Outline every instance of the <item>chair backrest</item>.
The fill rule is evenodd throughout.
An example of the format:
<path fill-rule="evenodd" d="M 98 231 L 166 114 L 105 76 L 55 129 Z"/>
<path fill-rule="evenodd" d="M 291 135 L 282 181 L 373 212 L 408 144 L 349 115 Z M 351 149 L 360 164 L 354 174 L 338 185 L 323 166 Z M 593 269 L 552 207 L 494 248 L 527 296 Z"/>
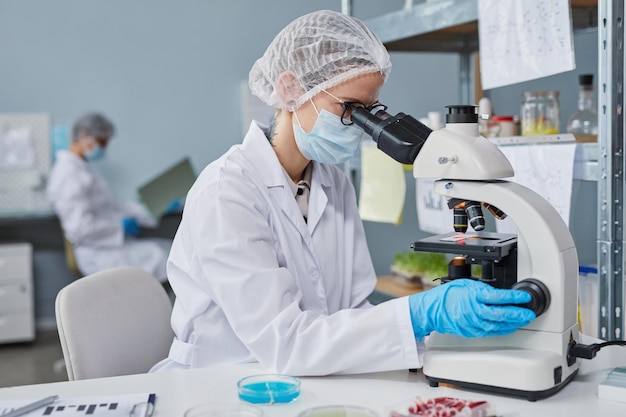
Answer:
<path fill-rule="evenodd" d="M 73 246 L 67 237 L 64 237 L 64 246 L 66 263 L 70 271 L 77 277 L 82 277 L 83 275 L 78 266 L 75 257 Z"/>
<path fill-rule="evenodd" d="M 119 267 L 92 274 L 71 283 L 59 291 L 56 300 L 56 321 L 64 358 L 69 380 L 75 380 L 141 373 L 145 373 L 155 364 L 167 356 L 174 335 L 170 325 L 172 304 L 163 287 L 152 275 L 143 270 L 133 267 Z"/>

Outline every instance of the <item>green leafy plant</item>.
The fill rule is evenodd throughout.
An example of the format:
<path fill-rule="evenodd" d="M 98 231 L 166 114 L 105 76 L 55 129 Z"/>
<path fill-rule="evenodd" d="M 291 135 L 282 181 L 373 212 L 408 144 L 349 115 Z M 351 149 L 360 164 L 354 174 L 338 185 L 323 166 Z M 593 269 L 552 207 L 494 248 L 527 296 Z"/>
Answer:
<path fill-rule="evenodd" d="M 394 257 L 394 263 L 392 266 L 392 270 L 397 273 L 406 276 L 420 276 L 424 278 L 433 279 L 444 277 L 449 273 L 447 267 L 448 261 L 445 254 L 441 253 L 412 251 L 397 253 Z"/>

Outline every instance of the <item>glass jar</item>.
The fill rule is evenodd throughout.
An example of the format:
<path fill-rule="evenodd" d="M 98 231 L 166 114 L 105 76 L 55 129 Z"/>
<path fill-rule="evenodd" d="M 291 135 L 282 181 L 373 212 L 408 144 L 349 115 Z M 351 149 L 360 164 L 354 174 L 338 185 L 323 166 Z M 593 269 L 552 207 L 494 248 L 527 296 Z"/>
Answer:
<path fill-rule="evenodd" d="M 548 90 L 546 91 L 527 91 L 522 94 L 522 101 L 520 118 L 521 122 L 521 136 L 531 136 L 553 134 L 559 133 L 559 122 L 560 118 L 559 101 L 559 91 Z"/>

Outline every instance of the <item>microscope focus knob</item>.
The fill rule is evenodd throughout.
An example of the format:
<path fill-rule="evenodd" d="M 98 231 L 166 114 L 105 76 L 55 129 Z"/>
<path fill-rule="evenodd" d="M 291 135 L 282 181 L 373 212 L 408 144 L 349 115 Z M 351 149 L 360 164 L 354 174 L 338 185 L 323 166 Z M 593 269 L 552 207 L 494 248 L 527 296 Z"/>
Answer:
<path fill-rule="evenodd" d="M 518 306 L 527 308 L 533 310 L 538 317 L 547 310 L 550 303 L 550 294 L 548 288 L 539 280 L 532 278 L 528 278 L 514 284 L 511 289 L 514 289 L 527 292 L 531 295 L 531 302 L 524 304 L 517 304 Z"/>

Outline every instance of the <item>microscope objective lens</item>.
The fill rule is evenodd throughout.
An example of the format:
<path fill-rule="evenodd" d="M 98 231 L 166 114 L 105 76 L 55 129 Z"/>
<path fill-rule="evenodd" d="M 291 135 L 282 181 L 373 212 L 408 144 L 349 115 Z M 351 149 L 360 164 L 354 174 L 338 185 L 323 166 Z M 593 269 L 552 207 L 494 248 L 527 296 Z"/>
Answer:
<path fill-rule="evenodd" d="M 485 221 L 480 203 L 471 201 L 473 202 L 467 202 L 465 210 L 469 219 L 469 223 L 475 231 L 479 231 L 484 230 L 485 226 Z"/>
<path fill-rule="evenodd" d="M 465 209 L 461 207 L 462 208 L 453 208 L 453 222 L 454 230 L 457 232 L 463 233 L 467 231 L 468 227 L 468 218 Z"/>

